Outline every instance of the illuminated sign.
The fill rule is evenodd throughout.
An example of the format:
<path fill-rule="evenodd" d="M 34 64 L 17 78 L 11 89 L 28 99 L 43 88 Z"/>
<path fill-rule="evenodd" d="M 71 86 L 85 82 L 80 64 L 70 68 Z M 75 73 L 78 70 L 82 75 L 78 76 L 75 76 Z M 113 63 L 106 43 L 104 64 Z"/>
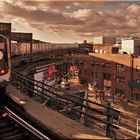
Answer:
<path fill-rule="evenodd" d="M 24 33 L 12 32 L 11 35 L 11 40 L 23 43 L 30 43 L 32 40 L 32 33 Z"/>

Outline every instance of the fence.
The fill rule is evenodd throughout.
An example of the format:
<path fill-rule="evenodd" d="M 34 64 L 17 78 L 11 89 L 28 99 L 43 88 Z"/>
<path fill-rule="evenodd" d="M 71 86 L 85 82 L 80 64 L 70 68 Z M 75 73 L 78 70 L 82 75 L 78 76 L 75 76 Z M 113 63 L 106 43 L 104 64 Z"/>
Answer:
<path fill-rule="evenodd" d="M 77 94 L 72 94 L 64 91 L 58 88 L 53 87 L 33 79 L 18 72 L 14 70 L 12 70 L 11 80 L 11 84 L 16 86 L 19 87 L 20 91 L 25 94 L 44 104 L 45 105 L 53 108 L 67 116 L 76 120 L 81 121 L 83 120 L 84 125 L 96 125 L 102 128 L 106 131 L 104 133 L 108 136 L 115 139 L 117 132 L 122 133 L 127 135 L 128 136 L 134 137 L 138 139 L 140 135 L 140 133 L 139 118 L 130 114 L 124 113 L 117 110 L 112 109 L 109 105 L 102 105 L 76 95 Z"/>

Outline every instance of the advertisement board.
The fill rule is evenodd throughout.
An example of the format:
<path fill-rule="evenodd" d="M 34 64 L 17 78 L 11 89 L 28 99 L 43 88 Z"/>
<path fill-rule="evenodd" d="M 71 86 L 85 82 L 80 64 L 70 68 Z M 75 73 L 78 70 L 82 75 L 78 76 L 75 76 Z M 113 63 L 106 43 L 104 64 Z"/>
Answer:
<path fill-rule="evenodd" d="M 11 23 L 0 23 L 0 34 L 5 35 L 6 35 L 10 36 L 11 32 Z"/>
<path fill-rule="evenodd" d="M 16 32 L 12 32 L 11 35 L 11 40 L 16 41 L 22 43 L 30 43 L 32 40 L 32 33 L 22 33 Z"/>
<path fill-rule="evenodd" d="M 34 80 L 38 81 L 43 82 L 44 78 L 43 72 L 39 72 L 41 73 L 35 73 L 34 76 Z M 41 84 L 41 82 L 40 84 L 39 82 L 38 85 L 39 83 L 40 85 L 36 86 L 35 84 L 34 89 L 35 89 L 34 92 L 37 93 L 37 89 L 39 91 L 41 91 L 43 90 L 39 87 L 37 87 L 42 85 Z M 34 83 L 36 84 L 36 82 Z"/>

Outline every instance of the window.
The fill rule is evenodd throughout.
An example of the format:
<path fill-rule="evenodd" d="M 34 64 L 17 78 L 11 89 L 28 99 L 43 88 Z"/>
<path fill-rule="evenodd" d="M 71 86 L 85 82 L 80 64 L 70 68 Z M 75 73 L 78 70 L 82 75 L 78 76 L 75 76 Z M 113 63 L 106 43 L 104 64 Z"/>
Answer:
<path fill-rule="evenodd" d="M 111 74 L 107 73 L 104 73 L 103 75 L 103 79 L 106 80 L 111 80 Z"/>
<path fill-rule="evenodd" d="M 110 68 L 110 63 L 106 63 L 105 66 L 105 68 Z"/>
<path fill-rule="evenodd" d="M 109 93 L 111 93 L 112 90 L 110 86 L 104 86 L 104 90 L 105 90 Z"/>
<path fill-rule="evenodd" d="M 94 66 L 95 61 L 93 61 L 92 63 L 91 61 L 91 66 Z"/>
<path fill-rule="evenodd" d="M 125 66 L 121 64 L 116 64 L 116 70 L 121 71 L 125 71 Z"/>
<path fill-rule="evenodd" d="M 97 61 L 93 61 L 92 63 L 91 61 L 91 66 L 98 67 L 99 63 Z"/>
<path fill-rule="evenodd" d="M 91 75 L 91 77 L 92 75 L 94 80 L 98 78 L 98 73 L 97 72 L 92 72 Z"/>
<path fill-rule="evenodd" d="M 105 63 L 103 61 L 101 64 L 102 67 L 105 67 Z"/>
<path fill-rule="evenodd" d="M 79 70 L 79 74 L 81 75 L 82 74 L 82 70 Z"/>
<path fill-rule="evenodd" d="M 136 72 L 140 72 L 140 66 L 138 64 L 136 67 Z"/>
<path fill-rule="evenodd" d="M 140 94 L 138 93 L 134 93 L 133 95 L 133 99 L 137 101 L 140 101 Z"/>
<path fill-rule="evenodd" d="M 83 65 L 84 64 L 83 61 L 80 61 L 80 65 Z"/>
<path fill-rule="evenodd" d="M 97 62 L 95 62 L 95 66 L 98 66 L 100 64 Z"/>
<path fill-rule="evenodd" d="M 116 80 L 117 84 L 118 83 L 124 84 L 125 82 L 125 78 L 123 77 L 117 77 Z"/>
<path fill-rule="evenodd" d="M 86 75 L 87 71 L 88 70 L 84 70 L 84 75 Z"/>
<path fill-rule="evenodd" d="M 75 64 L 78 65 L 79 63 L 79 61 L 77 60 L 75 60 Z"/>
<path fill-rule="evenodd" d="M 117 88 L 116 90 L 116 94 L 120 95 L 118 96 L 124 95 L 124 90 L 122 90 Z"/>
<path fill-rule="evenodd" d="M 91 76 L 94 76 L 94 72 L 91 72 Z"/>

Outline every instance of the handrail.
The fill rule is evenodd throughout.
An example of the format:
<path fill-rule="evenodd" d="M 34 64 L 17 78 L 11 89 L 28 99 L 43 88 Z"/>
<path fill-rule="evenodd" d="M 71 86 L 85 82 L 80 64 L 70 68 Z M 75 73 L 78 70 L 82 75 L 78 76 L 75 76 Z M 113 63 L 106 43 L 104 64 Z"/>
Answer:
<path fill-rule="evenodd" d="M 49 138 L 35 128 L 28 123 L 18 116 L 12 111 L 8 108 L 6 107 L 3 108 L 8 112 L 9 116 L 9 117 L 13 119 L 25 128 L 39 138 L 43 140 L 51 140 Z"/>
<path fill-rule="evenodd" d="M 73 108 L 73 104 L 76 104 L 87 109 L 88 110 L 95 112 L 99 114 L 107 117 L 108 118 L 113 119 L 113 115 L 112 110 L 113 112 L 117 111 L 121 111 L 120 110 L 114 109 L 108 106 L 99 104 L 99 103 L 94 102 L 87 99 L 84 99 L 75 95 L 73 95 L 67 92 L 65 92 L 65 95 L 67 95 L 71 97 L 72 98 L 62 96 L 57 93 L 57 91 L 64 91 L 58 88 L 52 87 L 54 86 L 47 85 L 39 81 L 33 79 L 16 71 L 17 70 L 12 70 L 12 74 L 16 76 L 17 76 L 17 82 L 18 81 L 21 87 L 31 92 L 35 95 L 41 98 L 41 100 L 48 100 L 48 98 L 53 100 L 62 105 L 63 106 L 67 107 L 80 113 L 80 115 L 82 114 L 89 118 L 93 119 L 107 125 L 108 126 L 115 128 L 119 128 L 122 130 L 124 130 L 136 135 L 138 138 L 140 134 L 135 132 L 132 130 L 126 128 L 121 126 L 117 125 L 116 124 L 105 119 L 101 119 L 91 115 L 88 113 L 78 109 L 74 107 Z M 76 99 L 77 99 L 83 102 L 86 101 L 87 103 L 91 103 L 95 105 L 97 105 L 106 109 L 106 113 L 90 107 L 85 105 L 80 102 L 73 100 Z M 29 86 L 25 86 L 27 85 L 28 82 L 29 84 Z M 41 91 L 39 90 L 40 88 L 41 90 Z M 68 103 L 72 102 L 71 103 L 71 104 Z M 135 114 L 134 117 L 136 117 Z M 16 77 L 12 77 L 15 78 L 16 78 Z M 73 98 L 75 99 L 70 99 Z M 125 114 L 127 114 L 126 112 Z M 133 121 L 132 123 L 134 123 Z M 36 87 L 38 88 L 35 88 Z"/>
<path fill-rule="evenodd" d="M 25 77 L 24 78 L 29 80 L 32 81 L 36 82 L 43 85 L 43 86 L 48 87 L 51 89 L 53 89 L 53 93 L 55 88 L 56 91 L 59 91 L 64 92 L 62 89 L 58 88 L 45 84 L 42 82 L 36 80 L 25 75 L 24 75 L 17 71 L 12 69 L 12 73 L 13 72 L 20 75 L 21 76 Z M 84 101 L 89 101 L 87 102 L 92 103 L 100 106 L 103 107 L 116 111 L 119 111 L 116 109 L 114 109 L 108 106 L 97 103 L 88 99 L 84 99 L 80 97 L 75 96 L 77 95 L 68 94 L 70 93 L 65 91 L 66 94 L 76 98 L 79 99 L 83 100 Z M 45 89 L 40 86 L 40 89 L 41 87 L 44 91 Z"/>

